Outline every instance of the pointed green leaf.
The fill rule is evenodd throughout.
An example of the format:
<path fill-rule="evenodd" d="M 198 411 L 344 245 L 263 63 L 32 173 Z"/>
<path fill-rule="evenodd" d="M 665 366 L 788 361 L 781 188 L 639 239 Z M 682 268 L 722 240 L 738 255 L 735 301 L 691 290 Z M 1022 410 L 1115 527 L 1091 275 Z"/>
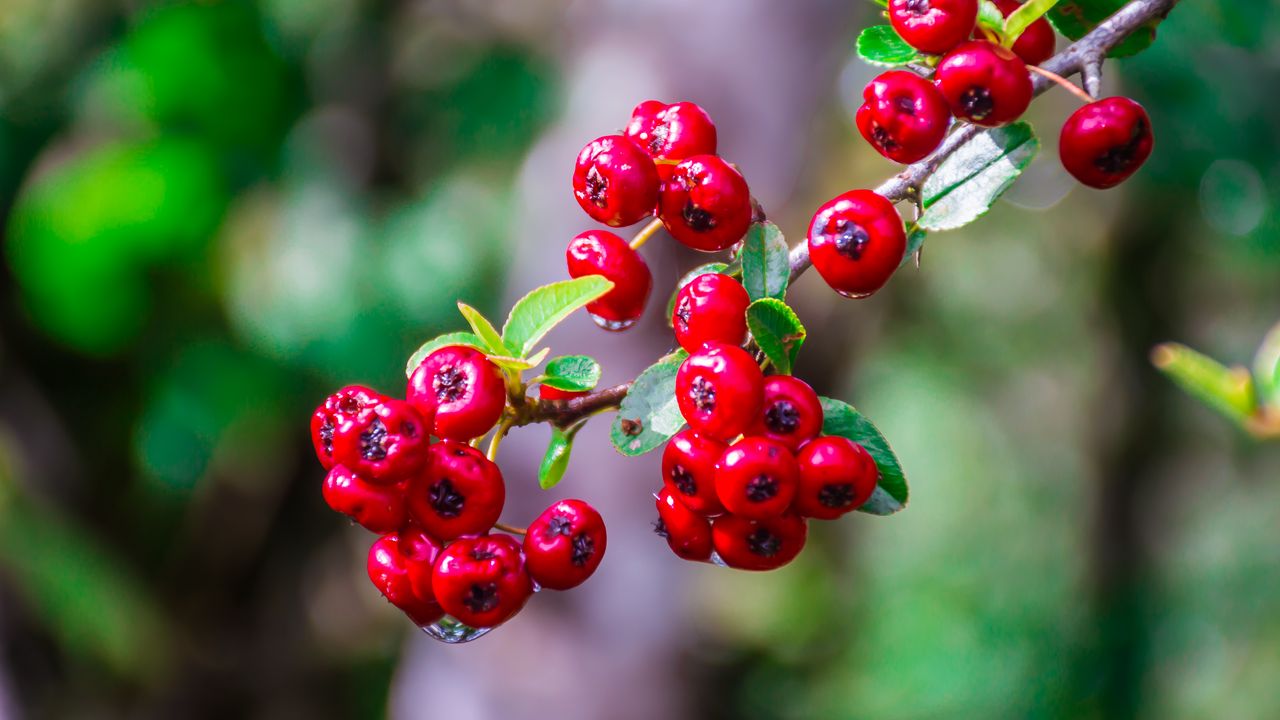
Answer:
<path fill-rule="evenodd" d="M 753 337 L 776 371 L 782 374 L 790 375 L 797 355 L 806 338 L 806 330 L 793 310 L 782 301 L 770 297 L 753 302 L 748 308 L 746 314 L 747 325 Z"/>
<path fill-rule="evenodd" d="M 1006 47 L 1012 47 L 1013 44 L 1032 23 L 1039 19 L 1055 5 L 1060 1 L 1058 0 L 1028 0 L 1003 19 L 1002 28 L 998 28 L 1006 39 Z"/>
<path fill-rule="evenodd" d="M 998 33 L 1003 32 L 1004 23 L 1005 19 L 1003 14 L 995 4 L 990 0 L 980 0 L 977 19 L 977 23 L 980 27 L 988 29 Z"/>
<path fill-rule="evenodd" d="M 928 230 L 948 230 L 963 226 L 983 215 L 1033 159 L 1039 147 L 1039 142 L 1029 124 L 1020 122 L 1005 127 L 984 131 L 965 143 L 955 152 L 926 180 L 923 190 L 924 215 L 918 221 L 919 227 Z"/>
<path fill-rule="evenodd" d="M 1254 363 L 1254 374 L 1259 390 L 1260 398 L 1263 402 L 1280 408 L 1280 324 L 1276 324 L 1265 337 L 1255 356 Z"/>
<path fill-rule="evenodd" d="M 573 355 L 554 358 L 547 364 L 541 384 L 561 390 L 572 392 L 590 391 L 598 385 L 601 375 L 601 368 L 598 362 L 589 356 Z"/>
<path fill-rule="evenodd" d="M 1166 343 L 1156 347 L 1152 353 L 1152 362 L 1162 372 L 1190 394 L 1238 423 L 1242 423 L 1257 411 L 1257 400 L 1252 377 L 1248 371 L 1240 367 L 1228 368 L 1215 360 L 1178 343 Z"/>
<path fill-rule="evenodd" d="M 789 248 L 780 230 L 772 223 L 754 223 L 745 236 L 739 258 L 742 264 L 742 283 L 752 301 L 769 297 L 781 299 L 785 297 L 790 277 Z"/>
<path fill-rule="evenodd" d="M 519 372 L 533 368 L 540 364 L 550 352 L 550 348 L 543 348 L 533 355 L 527 358 L 520 358 L 508 356 L 488 354 L 487 358 L 496 365 L 503 369 Z"/>
<path fill-rule="evenodd" d="M 1124 6 L 1129 0 L 1062 0 L 1045 16 L 1059 33 L 1072 40 L 1078 40 Z M 1159 20 L 1153 20 L 1129 36 L 1107 55 L 1114 58 L 1134 55 L 1149 47 L 1154 40 Z"/>
<path fill-rule="evenodd" d="M 455 332 L 441 335 L 426 342 L 410 356 L 406 366 L 406 376 L 411 375 L 428 355 L 440 348 L 455 345 L 462 345 L 475 348 L 484 352 L 485 348 L 484 344 L 475 334 L 466 332 Z"/>
<path fill-rule="evenodd" d="M 613 287 L 613 283 L 602 276 L 594 275 L 549 284 L 535 289 L 516 302 L 502 330 L 502 339 L 511 350 L 521 356 L 527 356 L 543 336 L 572 313 L 604 295 Z"/>
<path fill-rule="evenodd" d="M 917 226 L 908 227 L 907 245 L 905 253 L 899 267 L 903 267 L 912 261 L 917 252 L 922 248 L 923 243 L 927 236 L 927 232 Z"/>
<path fill-rule="evenodd" d="M 576 430 L 565 431 L 551 425 L 551 436 L 538 472 L 539 486 L 544 490 L 552 488 L 560 482 L 567 469 Z"/>
<path fill-rule="evenodd" d="M 616 450 L 625 456 L 637 456 L 658 448 L 683 427 L 685 422 L 679 410 L 675 394 L 675 380 L 678 369 L 688 355 L 684 350 L 677 350 L 654 363 L 637 378 L 621 404 L 611 430 L 611 439 Z"/>
<path fill-rule="evenodd" d="M 885 67 L 901 66 L 919 60 L 919 53 L 904 41 L 890 25 L 876 25 L 864 29 L 859 35 L 856 42 L 856 49 L 859 57 L 869 64 Z"/>
<path fill-rule="evenodd" d="M 906 480 L 899 461 L 883 435 L 869 420 L 850 405 L 839 400 L 821 397 L 824 418 L 823 433 L 847 438 L 860 444 L 872 457 L 881 473 L 876 490 L 868 501 L 858 511 L 876 515 L 890 515 L 903 509 L 908 504 L 909 492 Z"/>
<path fill-rule="evenodd" d="M 462 302 L 458 302 L 457 305 L 459 310 L 473 330 L 475 334 L 486 346 L 482 348 L 486 353 L 501 356 L 508 356 L 513 353 L 504 343 L 499 333 L 487 319 L 476 309 Z"/>
<path fill-rule="evenodd" d="M 710 262 L 698 266 L 681 277 L 671 295 L 667 304 L 666 315 L 668 326 L 672 326 L 672 320 L 675 308 L 675 304 L 679 291 L 700 275 L 710 273 L 720 273 L 727 269 L 728 265 L 722 262 Z"/>

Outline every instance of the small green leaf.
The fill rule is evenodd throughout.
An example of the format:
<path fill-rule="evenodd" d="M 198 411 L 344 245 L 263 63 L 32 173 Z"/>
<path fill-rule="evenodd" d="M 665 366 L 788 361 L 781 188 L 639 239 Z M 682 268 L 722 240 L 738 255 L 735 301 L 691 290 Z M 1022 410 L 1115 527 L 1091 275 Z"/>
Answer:
<path fill-rule="evenodd" d="M 1214 408 L 1231 419 L 1241 424 L 1257 411 L 1257 399 L 1252 377 L 1248 371 L 1241 367 L 1228 368 L 1215 360 L 1178 343 L 1164 343 L 1153 349 L 1151 360 L 1157 368 L 1192 396 Z"/>
<path fill-rule="evenodd" d="M 458 302 L 457 305 L 459 310 L 473 330 L 475 334 L 485 345 L 482 349 L 487 353 L 502 356 L 509 356 L 513 352 L 506 346 L 497 330 L 493 326 L 480 312 L 473 307 L 462 302 Z"/>
<path fill-rule="evenodd" d="M 977 24 L 981 27 L 991 30 L 997 33 L 1002 33 L 1004 25 L 1005 19 L 1003 14 L 991 0 L 981 0 L 979 7 L 977 19 Z"/>
<path fill-rule="evenodd" d="M 553 283 L 534 289 L 515 303 L 502 330 L 502 339 L 511 350 L 522 357 L 528 355 L 543 336 L 576 310 L 601 297 L 613 287 L 613 283 L 602 276 L 594 275 Z"/>
<path fill-rule="evenodd" d="M 683 350 L 676 351 L 660 359 L 638 376 L 621 404 L 611 429 L 611 439 L 616 451 L 627 456 L 637 456 L 658 448 L 684 426 L 685 422 L 679 410 L 675 394 L 675 379 L 680 366 L 689 355 Z"/>
<path fill-rule="evenodd" d="M 601 375 L 601 368 L 598 362 L 589 356 L 573 355 L 554 358 L 547 364 L 541 384 L 561 390 L 572 392 L 590 391 L 598 385 Z"/>
<path fill-rule="evenodd" d="M 1006 18 L 1004 18 L 1000 32 L 1005 37 L 1005 47 L 1011 47 L 1027 28 L 1055 6 L 1060 0 L 1027 0 Z"/>
<path fill-rule="evenodd" d="M 1128 0 L 1061 0 L 1046 16 L 1057 31 L 1071 40 L 1078 40 L 1102 22 L 1127 4 Z M 1113 58 L 1129 56 L 1139 53 L 1151 45 L 1155 37 L 1158 20 L 1153 20 L 1129 36 L 1107 55 Z"/>
<path fill-rule="evenodd" d="M 428 355 L 443 347 L 455 345 L 462 345 L 475 348 L 484 352 L 485 348 L 484 344 L 475 334 L 466 332 L 454 332 L 438 336 L 421 345 L 410 357 L 406 366 L 406 376 L 411 375 Z"/>
<path fill-rule="evenodd" d="M 919 227 L 929 230 L 946 230 L 958 228 L 984 215 L 1034 157 L 1039 147 L 1039 142 L 1028 123 L 1020 122 L 1005 127 L 984 131 L 965 143 L 949 157 L 925 183 L 923 190 L 924 215 L 918 221 Z"/>
<path fill-rule="evenodd" d="M 789 248 L 784 237 L 776 225 L 766 222 L 753 224 L 746 234 L 739 257 L 742 264 L 742 283 L 752 301 L 769 297 L 780 299 L 785 297 L 790 277 Z"/>
<path fill-rule="evenodd" d="M 839 400 L 821 397 L 824 418 L 823 433 L 847 438 L 860 444 L 872 456 L 880 472 L 877 489 L 859 511 L 876 515 L 890 515 L 903 509 L 908 502 L 909 492 L 906 480 L 899 461 L 883 435 L 869 420 L 850 405 Z"/>
<path fill-rule="evenodd" d="M 867 63 L 878 66 L 889 67 L 901 66 L 919 60 L 919 53 L 904 41 L 890 25 L 876 25 L 864 29 L 859 35 L 856 42 L 857 53 Z"/>
<path fill-rule="evenodd" d="M 1254 374 L 1262 401 L 1270 405 L 1280 408 L 1280 324 L 1276 324 L 1265 337 L 1255 356 L 1254 363 Z"/>
<path fill-rule="evenodd" d="M 547 449 L 540 465 L 538 473 L 539 485 L 544 490 L 552 488 L 560 482 L 566 472 L 577 428 L 566 431 L 551 425 L 551 435 Z"/>
<path fill-rule="evenodd" d="M 666 314 L 667 324 L 671 326 L 674 312 L 676 299 L 681 289 L 698 276 L 709 273 L 722 273 L 729 266 L 722 262 L 710 262 L 698 266 L 681 277 L 670 297 L 667 305 Z"/>
<path fill-rule="evenodd" d="M 793 310 L 782 301 L 772 298 L 765 298 L 754 302 L 747 308 L 746 315 L 747 325 L 753 337 L 776 371 L 783 374 L 790 375 L 800 348 L 806 339 L 806 330 Z"/>
<path fill-rule="evenodd" d="M 519 372 L 533 368 L 540 364 L 550 352 L 550 348 L 543 348 L 533 355 L 527 358 L 521 358 L 499 355 L 487 354 L 487 358 L 496 365 L 504 369 Z"/>
<path fill-rule="evenodd" d="M 907 228 L 908 232 L 905 254 L 899 266 L 900 267 L 906 266 L 920 250 L 927 235 L 927 232 L 917 226 L 911 226 Z"/>

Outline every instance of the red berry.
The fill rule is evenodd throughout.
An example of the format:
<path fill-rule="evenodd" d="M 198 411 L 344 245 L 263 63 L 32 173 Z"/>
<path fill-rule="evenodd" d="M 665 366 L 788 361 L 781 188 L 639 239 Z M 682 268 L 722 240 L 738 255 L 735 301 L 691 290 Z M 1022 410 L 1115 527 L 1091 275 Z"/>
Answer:
<path fill-rule="evenodd" d="M 567 400 L 586 395 L 588 391 L 571 391 L 561 390 L 542 383 L 539 387 L 539 395 L 540 399 L 549 401 L 560 400 Z"/>
<path fill-rule="evenodd" d="M 730 447 L 722 456 L 716 468 L 715 481 L 716 493 L 725 509 L 731 513 L 749 519 L 760 519 L 779 516 L 785 512 L 793 499 L 798 481 L 798 468 L 791 452 L 781 443 L 758 437 L 747 437 Z"/>
<path fill-rule="evenodd" d="M 765 379 L 762 409 L 749 429 L 748 434 L 762 436 L 781 443 L 793 452 L 820 433 L 823 423 L 823 412 L 817 393 L 804 381 L 792 376 L 773 375 Z"/>
<path fill-rule="evenodd" d="M 853 190 L 838 196 L 819 207 L 811 222 L 808 233 L 808 247 L 812 263 L 830 287 L 846 297 L 859 298 L 871 295 L 883 286 L 901 263 L 906 247 L 905 231 L 897 211 L 887 199 L 869 190 Z"/>
<path fill-rule="evenodd" d="M 322 487 L 322 493 L 326 502 L 334 511 L 346 515 L 365 528 L 376 533 L 385 533 L 397 530 L 403 526 L 407 518 L 405 500 L 405 484 L 387 485 L 366 482 L 344 466 L 336 465 L 328 472 Z"/>
<path fill-rule="evenodd" d="M 677 164 L 668 179 L 663 182 L 659 202 L 659 215 L 668 231 L 676 240 L 695 250 L 716 251 L 725 249 L 740 241 L 750 225 L 752 214 L 750 191 L 744 178 L 738 171 L 718 156 L 705 154 L 691 157 Z"/>
<path fill-rule="evenodd" d="M 727 448 L 725 443 L 697 433 L 690 429 L 685 429 L 673 436 L 664 449 L 662 460 L 662 471 L 664 486 L 677 496 L 681 502 L 693 512 L 710 517 L 724 511 L 716 493 L 715 480 L 716 464 Z"/>
<path fill-rule="evenodd" d="M 532 583 L 524 565 L 519 543 L 507 535 L 491 535 L 479 537 L 459 539 L 449 544 L 437 559 L 432 580 L 432 586 L 440 606 L 450 615 L 465 624 L 477 628 L 497 626 L 512 617 L 522 608 L 532 592 Z"/>
<path fill-rule="evenodd" d="M 580 585 L 590 577 L 599 565 L 605 552 L 607 541 L 605 524 L 599 513 L 583 500 L 567 499 L 556 503 L 549 507 L 528 527 L 523 546 L 529 575 L 541 586 L 557 590 L 566 590 Z"/>
<path fill-rule="evenodd" d="M 1077 110 L 1068 118 L 1061 131 L 1059 146 L 1060 157 L 1064 166 L 1079 182 L 1093 188 L 1106 189 L 1121 183 L 1134 173 L 1149 158 L 1153 145 L 1153 136 L 1149 117 L 1141 105 L 1130 99 L 1122 97 L 1110 97 L 1087 104 Z"/>
<path fill-rule="evenodd" d="M 763 374 L 753 358 L 742 348 L 724 343 L 709 343 L 685 360 L 677 372 L 676 391 L 678 406 L 683 416 L 693 430 L 712 438 L 728 441 L 743 432 L 759 410 L 763 393 Z"/>
<path fill-rule="evenodd" d="M 338 426 L 361 410 L 376 404 L 384 399 L 382 395 L 366 387 L 353 385 L 343 388 L 325 399 L 312 415 L 310 429 L 314 448 L 318 459 L 326 471 L 335 467 L 336 462 L 333 458 L 333 442 L 334 434 Z"/>
<path fill-rule="evenodd" d="M 624 133 L 643 148 L 656 160 L 681 161 L 695 155 L 715 154 L 717 142 L 715 125 L 702 107 L 690 102 L 679 102 L 668 105 L 654 100 L 639 103 L 633 111 L 631 120 Z M 658 164 L 659 176 L 669 176 L 671 165 Z"/>
<path fill-rule="evenodd" d="M 803 516 L 824 519 L 834 519 L 863 505 L 873 493 L 879 480 L 879 470 L 870 454 L 859 444 L 845 438 L 836 436 L 824 436 L 807 443 L 797 456 L 799 471 L 799 484 L 792 510 Z"/>
<path fill-rule="evenodd" d="M 1025 29 L 1010 49 L 1026 63 L 1030 65 L 1040 65 L 1054 55 L 1056 39 L 1053 29 L 1046 18 L 1041 17 Z M 1020 0 L 993 0 L 1004 17 L 1008 17 L 1023 4 Z"/>
<path fill-rule="evenodd" d="M 984 127 L 998 127 L 1014 121 L 1026 111 L 1032 98 L 1032 82 L 1024 61 L 1012 52 L 991 42 L 978 40 L 964 43 L 947 54 L 938 65 L 935 76 L 938 87 L 956 117 Z"/>
<path fill-rule="evenodd" d="M 672 323 L 677 341 L 686 351 L 695 352 L 708 342 L 722 342 L 739 346 L 745 341 L 747 332 L 745 311 L 751 302 L 747 292 L 739 282 L 730 276 L 718 273 L 706 273 L 696 277 L 679 290 L 673 308 Z"/>
<path fill-rule="evenodd" d="M 425 416 L 407 402 L 387 398 L 374 405 L 364 408 L 338 426 L 333 436 L 333 456 L 336 461 L 366 481 L 379 484 L 395 484 L 418 472 L 425 463 L 429 446 L 430 420 L 429 408 Z"/>
<path fill-rule="evenodd" d="M 950 123 L 951 113 L 946 101 L 932 83 L 909 71 L 893 70 L 880 75 L 869 83 L 863 91 L 864 102 L 856 112 L 856 124 L 861 134 L 879 153 L 896 162 L 907 164 L 923 159 L 935 150 L 944 138 Z"/>
<path fill-rule="evenodd" d="M 638 252 L 626 241 L 614 233 L 601 230 L 589 230 L 578 235 L 568 244 L 566 257 L 569 275 L 573 278 L 600 274 L 614 283 L 614 287 L 599 299 L 585 306 L 597 325 L 609 330 L 620 330 L 631 326 L 643 313 L 652 285 L 652 276 L 648 266 Z"/>
<path fill-rule="evenodd" d="M 375 541 L 370 549 L 367 560 L 367 570 L 370 580 L 390 603 L 401 610 L 420 626 L 428 625 L 440 619 L 443 614 L 441 607 L 431 599 L 421 597 L 414 592 L 409 577 L 410 562 L 401 552 L 398 534 L 393 533 L 384 536 Z"/>
<path fill-rule="evenodd" d="M 900 36 L 911 46 L 925 53 L 941 54 L 968 38 L 975 26 L 978 12 L 978 0 L 891 0 L 888 9 L 890 23 Z"/>
<path fill-rule="evenodd" d="M 652 214 L 657 203 L 659 180 L 653 159 L 634 141 L 621 135 L 607 135 L 592 141 L 585 146 L 578 156 L 572 180 L 574 195 L 582 209 L 597 221 L 615 228 L 630 225 Z"/>
<path fill-rule="evenodd" d="M 712 551 L 712 529 L 709 521 L 704 517 L 693 512 L 668 488 L 664 487 L 655 497 L 659 519 L 654 525 L 655 533 L 665 538 L 672 551 L 682 559 L 696 561 L 707 561 Z"/>
<path fill-rule="evenodd" d="M 409 378 L 407 394 L 409 402 L 419 409 L 435 408 L 434 433 L 437 437 L 465 441 L 483 435 L 498 421 L 506 402 L 505 384 L 500 370 L 478 349 L 457 344 L 438 349 L 425 358 Z"/>
<path fill-rule="evenodd" d="M 425 532 L 422 528 L 415 525 L 410 525 L 398 532 L 398 548 L 405 561 L 410 586 L 414 594 L 419 598 L 436 603 L 432 580 L 435 561 L 443 550 L 442 543 Z"/>
<path fill-rule="evenodd" d="M 712 526 L 713 546 L 720 559 L 730 568 L 759 571 L 776 569 L 792 561 L 803 549 L 807 536 L 807 523 L 804 518 L 790 513 L 762 520 L 751 520 L 728 513 L 714 520 Z"/>
<path fill-rule="evenodd" d="M 442 540 L 448 540 L 461 536 L 487 532 L 499 519 L 505 500 L 505 484 L 500 469 L 480 451 L 464 443 L 446 440 L 431 446 L 425 470 L 410 481 L 407 496 L 409 515 L 431 535 Z"/>

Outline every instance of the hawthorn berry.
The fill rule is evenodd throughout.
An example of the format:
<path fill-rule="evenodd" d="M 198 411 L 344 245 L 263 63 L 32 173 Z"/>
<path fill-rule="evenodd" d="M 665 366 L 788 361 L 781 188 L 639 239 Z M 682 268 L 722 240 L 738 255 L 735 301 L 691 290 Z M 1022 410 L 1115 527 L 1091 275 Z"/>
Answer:
<path fill-rule="evenodd" d="M 712 522 L 712 537 L 714 550 L 723 562 L 730 568 L 759 571 L 776 569 L 792 561 L 802 550 L 807 538 L 807 523 L 805 519 L 792 513 L 760 520 L 752 520 L 733 514 L 722 515 Z"/>
<path fill-rule="evenodd" d="M 1040 65 L 1054 55 L 1056 38 L 1052 27 L 1046 18 L 1042 17 L 1036 20 L 1023 31 L 1010 49 L 1028 65 Z M 1019 0 L 994 0 L 995 5 L 1006 18 L 1024 4 Z"/>
<path fill-rule="evenodd" d="M 818 207 L 809 227 L 807 241 L 812 264 L 830 287 L 846 297 L 857 298 L 867 297 L 881 288 L 899 266 L 905 253 L 906 239 L 902 221 L 892 203 L 870 190 L 853 190 L 838 196 Z"/>
<path fill-rule="evenodd" d="M 737 243 L 746 232 L 751 222 L 752 214 L 750 191 L 744 178 L 734 167 L 716 155 L 703 154 L 690 157 L 676 165 L 662 185 L 658 207 L 659 215 L 667 230 L 675 239 L 692 249 L 709 252 L 723 250 Z"/>
<path fill-rule="evenodd" d="M 599 565 L 605 552 L 607 541 L 605 524 L 599 513 L 583 500 L 569 499 L 555 503 L 544 511 L 527 529 L 523 545 L 527 570 L 532 579 L 543 587 L 558 590 L 566 590 L 580 585 L 590 577 Z"/>
<path fill-rule="evenodd" d="M 818 435 L 822 428 L 823 413 L 820 401 L 816 393 L 808 383 L 794 376 L 775 375 L 765 378 L 762 407 L 755 420 L 748 430 L 748 434 L 760 436 L 779 442 L 794 452 L 807 442 Z"/>
<path fill-rule="evenodd" d="M 934 151 L 944 139 L 950 123 L 951 113 L 946 101 L 932 83 L 912 72 L 900 70 L 892 70 L 879 75 L 866 86 L 863 92 L 864 103 L 858 109 L 855 120 L 860 133 L 880 154 L 898 163 L 909 164 L 924 158 Z"/>
<path fill-rule="evenodd" d="M 978 13 L 978 0 L 889 0 L 888 11 L 890 23 L 904 41 L 919 51 L 934 54 L 941 54 L 966 39 L 974 29 Z"/>
<path fill-rule="evenodd" d="M 505 483 L 500 469 L 479 450 L 461 442 L 447 440 L 431 445 L 425 469 L 410 481 L 407 493 L 408 514 L 426 531 L 438 539 L 448 540 L 461 536 L 487 532 L 499 519 L 505 500 Z"/>
<path fill-rule="evenodd" d="M 333 438 L 333 459 L 366 481 L 377 484 L 394 484 L 406 479 L 421 469 L 425 463 L 428 449 L 431 419 L 430 407 L 425 414 L 406 402 L 385 397 L 376 404 L 366 407 L 347 419 L 335 430 Z"/>
<path fill-rule="evenodd" d="M 479 350 L 465 345 L 454 345 L 440 348 L 428 355 L 410 375 L 406 399 L 422 412 L 429 408 L 434 410 L 434 435 L 441 438 L 464 441 L 483 435 L 496 423 L 502 412 L 506 399 L 505 384 L 500 370 Z"/>
<path fill-rule="evenodd" d="M 507 535 L 487 535 L 479 537 L 458 539 L 448 545 L 436 560 L 432 580 L 432 586 L 438 603 L 450 615 L 465 624 L 477 628 L 495 627 L 514 616 L 524 605 L 534 589 L 524 563 L 519 542 Z"/>
<path fill-rule="evenodd" d="M 375 533 L 385 533 L 397 530 L 403 526 L 407 518 L 405 499 L 405 484 L 386 485 L 366 482 L 353 472 L 342 465 L 335 465 L 327 474 L 322 487 L 322 495 L 327 504 L 335 511 L 348 516 L 361 526 Z"/>
<path fill-rule="evenodd" d="M 763 393 L 763 374 L 754 359 L 742 348 L 725 343 L 711 342 L 689 355 L 676 373 L 676 393 L 679 410 L 692 429 L 711 438 L 727 441 L 743 432 L 759 410 Z"/>
<path fill-rule="evenodd" d="M 1098 189 L 1110 188 L 1124 181 L 1140 168 L 1152 152 L 1153 136 L 1150 120 L 1143 107 L 1138 103 L 1126 97 L 1110 97 L 1087 104 L 1075 111 L 1066 121 L 1060 135 L 1059 150 L 1061 161 L 1070 174 L 1083 184 Z"/>
<path fill-rule="evenodd" d="M 739 346 L 745 341 L 747 333 L 746 312 L 750 299 L 745 289 L 735 278 L 719 273 L 706 273 L 696 277 L 677 291 L 671 319 L 677 341 L 686 351 L 695 352 L 707 342 L 721 342 Z"/>
<path fill-rule="evenodd" d="M 716 466 L 715 481 L 716 494 L 727 511 L 747 519 L 760 519 L 779 516 L 787 510 L 794 496 L 798 481 L 798 469 L 795 458 L 787 447 L 778 442 L 760 437 L 746 437 L 727 449 Z"/>
<path fill-rule="evenodd" d="M 716 128 L 710 117 L 702 107 L 690 102 L 667 104 L 652 99 L 636 105 L 625 134 L 648 152 L 654 159 L 678 162 L 695 155 L 715 154 L 717 143 Z M 658 163 L 658 174 L 663 177 L 670 174 L 671 164 Z"/>
<path fill-rule="evenodd" d="M 545 384 L 539 384 L 539 395 L 540 399 L 549 401 L 560 400 L 568 400 L 588 394 L 588 391 L 573 391 L 561 390 Z"/>
<path fill-rule="evenodd" d="M 621 330 L 633 325 L 643 312 L 652 286 L 652 277 L 649 267 L 639 253 L 626 240 L 611 232 L 600 230 L 589 230 L 576 236 L 567 246 L 566 257 L 569 275 L 573 278 L 594 275 L 600 275 L 613 282 L 615 286 L 601 297 L 587 305 L 586 309 L 596 323 L 607 330 Z"/>
<path fill-rule="evenodd" d="M 587 144 L 578 155 L 572 181 L 574 195 L 582 209 L 595 220 L 611 227 L 628 226 L 652 214 L 657 203 L 659 187 L 659 177 L 652 157 L 637 143 L 623 135 L 608 135 L 596 139 Z"/>
<path fill-rule="evenodd" d="M 798 454 L 799 482 L 792 509 L 803 516 L 821 519 L 834 519 L 863 505 L 873 493 L 879 480 L 879 470 L 871 455 L 859 444 L 840 436 L 824 436 L 808 443 Z"/>
<path fill-rule="evenodd" d="M 417 625 L 424 626 L 439 620 L 444 614 L 442 608 L 429 597 L 424 598 L 415 593 L 409 578 L 410 562 L 401 551 L 398 534 L 392 533 L 377 539 L 371 547 L 367 559 L 367 572 L 371 581 L 389 602 L 401 610 Z"/>
<path fill-rule="evenodd" d="M 313 413 L 310 426 L 312 442 L 318 459 L 326 471 L 335 467 L 336 462 L 333 458 L 333 442 L 334 434 L 338 426 L 364 408 L 369 407 L 383 400 L 384 396 L 366 387 L 355 385 L 350 385 L 329 396 L 325 400 Z"/>
<path fill-rule="evenodd" d="M 443 544 L 418 526 L 411 524 L 398 531 L 398 549 L 405 562 L 408 578 L 412 591 L 418 598 L 436 603 L 432 580 L 435 561 L 443 550 Z"/>
<path fill-rule="evenodd" d="M 686 428 L 672 437 L 664 449 L 662 460 L 663 484 L 690 510 L 703 516 L 713 516 L 724 511 L 716 492 L 716 464 L 727 448 L 727 444 Z"/>
<path fill-rule="evenodd" d="M 1023 60 L 1008 49 L 984 40 L 975 40 L 962 43 L 941 59 L 935 74 L 936 84 L 956 117 L 982 127 L 996 127 L 1006 125 L 1021 116 L 1029 106 L 1033 90 L 1030 74 Z"/>
<path fill-rule="evenodd" d="M 712 551 L 712 527 L 707 519 L 689 509 L 670 488 L 664 487 L 655 496 L 659 519 L 654 525 L 654 532 L 665 539 L 673 552 L 682 559 L 696 561 L 705 561 L 709 559 Z"/>

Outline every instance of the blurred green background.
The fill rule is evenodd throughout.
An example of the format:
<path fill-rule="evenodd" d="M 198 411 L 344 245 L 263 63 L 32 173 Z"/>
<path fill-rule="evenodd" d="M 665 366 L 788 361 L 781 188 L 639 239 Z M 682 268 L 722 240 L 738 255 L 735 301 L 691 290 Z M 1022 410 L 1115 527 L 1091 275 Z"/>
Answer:
<path fill-rule="evenodd" d="M 756 194 L 794 242 L 817 203 L 895 172 L 852 131 L 851 114 L 873 70 L 852 58 L 852 40 L 876 8 L 852 0 L 574 3 L 567 0 L 275 0 L 169 3 L 80 0 L 6 0 L 0 4 L 0 198 L 3 202 L 0 333 L 0 717 L 899 718 L 968 717 L 1244 718 L 1280 716 L 1280 447 L 1258 445 L 1157 376 L 1146 357 L 1155 342 L 1175 339 L 1241 363 L 1280 313 L 1280 6 L 1219 0 L 1180 4 L 1144 55 L 1107 66 L 1106 87 L 1146 104 L 1158 138 L 1151 162 L 1120 191 L 1076 189 L 1056 163 L 1056 131 L 1075 101 L 1053 92 L 1031 111 L 1046 148 L 1004 203 L 970 228 L 929 238 L 920 270 L 906 270 L 870 301 L 844 301 L 807 276 L 791 296 L 811 334 L 798 373 L 868 412 L 895 445 L 912 483 L 912 505 L 894 518 L 857 517 L 815 528 L 810 549 L 787 570 L 754 576 L 679 563 L 647 530 L 656 462 L 614 457 L 599 426 L 585 432 L 561 490 L 596 501 L 610 525 L 610 556 L 593 582 L 566 597 L 539 596 L 510 626 L 469 647 L 436 646 L 382 602 L 363 575 L 368 536 L 324 508 L 305 430 L 310 409 L 333 387 L 356 381 L 399 392 L 404 359 L 427 336 L 458 328 L 457 298 L 497 315 L 524 289 L 563 276 L 563 243 L 589 225 L 569 195 L 571 160 L 583 142 L 622 126 L 633 104 L 648 97 L 701 102 L 719 123 L 722 153 L 741 164 Z M 619 382 L 669 346 L 659 289 L 641 328 L 608 337 L 580 317 L 552 338 L 558 350 L 596 352 Z M 531 480 L 544 436 L 532 429 L 503 448 L 517 524 L 551 501 Z M 645 247 L 662 289 L 696 260 L 665 242 Z"/>

